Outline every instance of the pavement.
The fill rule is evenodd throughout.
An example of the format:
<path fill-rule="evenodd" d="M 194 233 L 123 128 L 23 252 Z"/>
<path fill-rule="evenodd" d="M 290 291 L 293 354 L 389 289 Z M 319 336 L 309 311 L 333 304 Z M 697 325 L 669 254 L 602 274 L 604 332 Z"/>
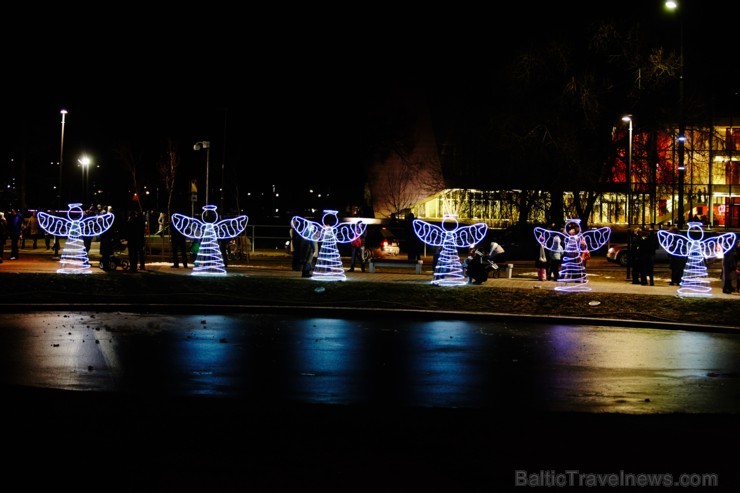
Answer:
<path fill-rule="evenodd" d="M 591 265 L 587 271 L 588 288 L 595 293 L 631 293 L 643 295 L 673 296 L 678 294 L 677 286 L 670 286 L 669 272 L 666 265 L 656 265 L 654 286 L 634 284 L 626 280 L 626 269 L 607 262 L 603 257 L 594 256 L 590 261 Z M 290 258 L 283 250 L 262 250 L 251 253 L 248 261 L 232 262 L 227 269 L 228 275 L 250 275 L 293 278 L 300 274 L 290 270 Z M 554 289 L 560 284 L 553 281 L 538 281 L 531 261 L 513 261 L 512 277 L 505 276 L 506 263 L 501 265 L 502 271 L 500 277 L 492 278 L 479 286 L 484 289 L 500 287 L 523 289 Z M 421 275 L 414 273 L 411 268 L 403 269 L 379 266 L 374 273 L 358 271 L 346 272 L 348 280 L 359 279 L 367 282 L 396 283 L 427 283 L 432 281 L 431 257 L 425 257 Z M 58 258 L 54 257 L 52 251 L 44 248 L 21 249 L 19 260 L 8 260 L 8 250 L 6 246 L 5 263 L 0 266 L 0 271 L 54 273 L 59 267 Z M 192 267 L 175 269 L 171 267 L 171 262 L 160 255 L 147 255 L 146 270 L 174 275 L 190 275 Z M 740 292 L 728 294 L 723 293 L 717 263 L 710 267 L 708 274 L 712 289 L 711 296 L 721 299 L 740 301 Z M 105 274 L 97 265 L 100 257 L 97 243 L 93 242 L 89 255 L 92 274 Z M 344 258 L 344 266 L 348 267 L 350 259 Z"/>

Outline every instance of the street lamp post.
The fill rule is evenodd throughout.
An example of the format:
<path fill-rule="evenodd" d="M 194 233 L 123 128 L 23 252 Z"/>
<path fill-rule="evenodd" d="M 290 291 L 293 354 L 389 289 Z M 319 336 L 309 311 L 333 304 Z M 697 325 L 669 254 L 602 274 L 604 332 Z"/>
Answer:
<path fill-rule="evenodd" d="M 88 199 L 87 194 L 87 185 L 88 171 L 91 161 L 89 157 L 84 154 L 78 161 L 82 169 L 82 179 L 83 191 L 82 196 L 83 200 L 83 204 L 86 208 Z"/>
<path fill-rule="evenodd" d="M 61 210 L 62 204 L 62 185 L 63 157 L 64 139 L 65 121 L 65 117 L 68 112 L 64 108 L 60 112 L 62 116 L 61 125 L 61 138 L 60 147 L 59 170 L 59 175 L 57 195 L 57 210 Z"/>
<path fill-rule="evenodd" d="M 631 177 L 632 159 L 633 137 L 633 130 L 632 115 L 627 115 L 622 118 L 622 120 L 629 123 L 628 132 L 629 137 L 628 146 L 628 157 L 626 169 L 627 195 L 627 202 L 626 200 L 627 210 L 628 250 L 628 260 L 626 270 L 626 276 L 627 280 L 631 280 L 631 274 L 632 252 L 631 245 L 632 233 L 631 229 L 632 203 L 631 199 L 632 193 L 632 184 Z"/>
<path fill-rule="evenodd" d="M 682 228 L 685 222 L 684 201 L 685 163 L 685 120 L 684 97 L 684 37 L 683 16 L 678 9 L 678 2 L 674 0 L 667 0 L 664 5 L 669 9 L 677 11 L 680 25 L 679 86 L 679 119 L 678 142 L 678 223 L 678 227 Z"/>
<path fill-rule="evenodd" d="M 195 143 L 194 148 L 195 151 L 198 151 L 202 149 L 206 149 L 206 173 L 205 204 L 210 206 L 209 199 L 209 163 L 210 145 L 210 141 L 200 141 Z"/>

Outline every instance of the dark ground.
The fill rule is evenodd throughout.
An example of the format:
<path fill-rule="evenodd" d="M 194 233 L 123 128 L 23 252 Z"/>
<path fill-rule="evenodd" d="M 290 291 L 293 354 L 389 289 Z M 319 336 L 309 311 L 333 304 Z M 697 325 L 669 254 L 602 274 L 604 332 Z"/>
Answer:
<path fill-rule="evenodd" d="M 389 283 L 365 282 L 355 279 L 350 283 L 324 283 L 325 292 L 317 293 L 315 283 L 306 281 L 299 276 L 279 277 L 250 275 L 242 276 L 208 277 L 189 276 L 186 283 L 182 278 L 155 272 L 131 275 L 119 271 L 104 275 L 62 276 L 55 273 L 35 273 L 7 274 L 0 283 L 0 295 L 6 307 L 17 304 L 35 306 L 50 303 L 64 305 L 72 303 L 96 305 L 137 304 L 143 309 L 166 310 L 173 306 L 181 309 L 198 305 L 213 305 L 238 310 L 246 306 L 329 308 L 361 308 L 407 310 L 432 313 L 435 317 L 442 316 L 445 311 L 514 314 L 519 316 L 584 317 L 625 320 L 669 322 L 737 327 L 740 310 L 736 303 L 718 297 L 698 298 L 678 298 L 672 289 L 670 296 L 640 295 L 630 290 L 597 295 L 600 305 L 584 309 L 588 302 L 597 296 L 593 293 L 565 293 L 548 289 L 521 289 L 502 287 L 487 289 L 471 286 L 451 290 L 425 283 Z M 624 284 L 623 279 L 610 281 Z"/>

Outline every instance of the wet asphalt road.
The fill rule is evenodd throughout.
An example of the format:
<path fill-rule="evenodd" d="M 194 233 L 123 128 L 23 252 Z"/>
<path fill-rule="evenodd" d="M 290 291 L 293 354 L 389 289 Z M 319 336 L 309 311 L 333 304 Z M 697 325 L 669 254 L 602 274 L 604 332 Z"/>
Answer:
<path fill-rule="evenodd" d="M 307 487 L 333 491 L 522 491 L 513 483 L 517 474 L 569 470 L 591 473 L 632 472 L 711 473 L 722 479 L 721 487 L 740 484 L 733 454 L 723 454 L 719 446 L 737 437 L 740 405 L 739 339 L 736 334 L 590 326 L 525 325 L 508 322 L 400 320 L 392 324 L 378 319 L 295 318 L 266 314 L 160 316 L 128 313 L 44 312 L 1 315 L 0 368 L 11 438 L 5 444 L 15 451 L 6 471 L 29 488 L 72 487 L 110 491 L 301 491 Z"/>

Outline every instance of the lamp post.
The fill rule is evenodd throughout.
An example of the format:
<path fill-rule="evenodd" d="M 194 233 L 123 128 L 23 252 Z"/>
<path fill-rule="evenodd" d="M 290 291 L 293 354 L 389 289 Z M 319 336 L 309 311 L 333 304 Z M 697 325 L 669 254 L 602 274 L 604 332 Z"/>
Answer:
<path fill-rule="evenodd" d="M 632 190 L 631 171 L 632 165 L 633 130 L 632 115 L 627 115 L 622 118 L 622 120 L 629 123 L 628 132 L 629 137 L 628 144 L 628 157 L 626 169 L 627 195 L 627 200 L 626 202 L 627 210 L 628 250 L 628 260 L 626 270 L 626 276 L 627 280 L 631 280 L 631 270 L 632 254 L 631 243 L 632 235 L 631 226 L 632 204 L 631 202 Z"/>
<path fill-rule="evenodd" d="M 91 162 L 90 158 L 87 155 L 83 155 L 78 161 L 82 169 L 82 179 L 83 191 L 82 196 L 83 200 L 83 204 L 86 208 L 87 204 L 87 181 L 88 169 Z"/>
<path fill-rule="evenodd" d="M 678 2 L 674 0 L 667 0 L 664 5 L 670 10 L 677 12 L 680 25 L 679 86 L 679 119 L 678 144 L 678 227 L 682 228 L 685 222 L 684 201 L 685 163 L 685 121 L 684 98 L 684 36 L 683 17 L 678 9 Z"/>
<path fill-rule="evenodd" d="M 206 149 L 206 174 L 205 201 L 205 205 L 210 205 L 209 200 L 209 163 L 210 145 L 210 141 L 200 141 L 195 143 L 194 148 L 195 151 L 198 151 L 202 149 Z"/>
<path fill-rule="evenodd" d="M 57 210 L 61 210 L 62 202 L 62 183 L 63 157 L 64 139 L 65 121 L 65 117 L 68 112 L 64 108 L 60 112 L 62 116 L 61 125 L 61 138 L 60 147 L 59 170 L 59 175 L 57 197 Z"/>

